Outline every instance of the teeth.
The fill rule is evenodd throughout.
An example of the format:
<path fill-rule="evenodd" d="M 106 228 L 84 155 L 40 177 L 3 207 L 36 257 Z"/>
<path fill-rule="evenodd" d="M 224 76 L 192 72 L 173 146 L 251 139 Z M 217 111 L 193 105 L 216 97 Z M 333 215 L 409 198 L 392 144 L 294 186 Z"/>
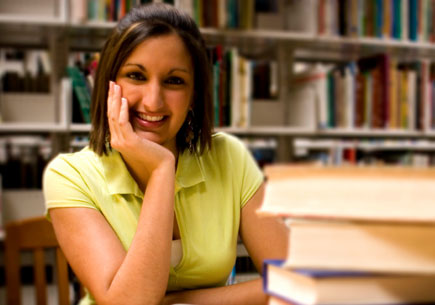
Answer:
<path fill-rule="evenodd" d="M 150 116 L 139 113 L 138 112 L 138 116 L 142 119 L 148 121 L 155 122 L 160 121 L 165 117 L 163 116 Z"/>

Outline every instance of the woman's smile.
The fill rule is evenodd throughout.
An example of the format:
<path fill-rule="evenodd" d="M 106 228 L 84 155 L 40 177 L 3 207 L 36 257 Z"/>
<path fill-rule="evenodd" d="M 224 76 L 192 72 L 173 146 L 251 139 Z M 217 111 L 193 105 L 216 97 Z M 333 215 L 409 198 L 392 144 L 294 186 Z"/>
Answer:
<path fill-rule="evenodd" d="M 151 115 L 145 114 L 141 112 L 132 111 L 131 114 L 133 120 L 132 123 L 133 127 L 137 126 L 142 127 L 151 131 L 156 128 L 160 127 L 167 122 L 169 116 L 161 115 Z"/>

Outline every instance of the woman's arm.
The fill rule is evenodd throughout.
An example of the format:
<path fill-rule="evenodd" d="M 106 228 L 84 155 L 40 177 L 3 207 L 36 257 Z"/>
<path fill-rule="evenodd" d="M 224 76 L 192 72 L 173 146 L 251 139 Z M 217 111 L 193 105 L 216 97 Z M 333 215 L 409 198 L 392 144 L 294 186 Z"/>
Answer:
<path fill-rule="evenodd" d="M 191 290 L 187 290 L 179 292 L 168 293 L 161 305 L 167 305 L 180 303 L 207 305 L 262 305 L 267 303 L 267 296 L 262 291 L 262 283 L 261 279 L 258 279 L 228 286 Z"/>
<path fill-rule="evenodd" d="M 118 238 L 102 214 L 97 211 L 86 208 L 56 208 L 49 211 L 59 243 L 74 271 L 95 298 L 98 304 L 159 304 L 166 290 L 170 263 L 170 251 L 173 227 L 174 209 L 175 159 L 171 152 L 160 146 L 149 141 L 141 141 L 135 137 L 128 120 L 128 107 L 125 101 L 121 102 L 121 94 L 119 88 L 115 91 L 112 84 L 109 96 L 109 121 L 112 137 L 112 145 L 118 149 L 130 167 L 134 166 L 134 172 L 146 172 L 147 180 L 143 203 L 138 221 L 137 230 L 127 253 L 123 248 Z"/>
<path fill-rule="evenodd" d="M 274 218 L 264 218 L 257 215 L 256 210 L 261 206 L 264 195 L 264 183 L 242 209 L 240 229 L 241 237 L 257 269 L 261 273 L 262 264 L 264 259 L 275 258 L 285 258 L 287 253 L 288 231 L 284 224 Z M 162 304 L 165 305 L 177 303 L 185 303 L 207 305 L 222 304 L 235 305 L 250 304 L 248 305 L 266 304 L 267 300 L 267 296 L 263 293 L 261 279 L 260 279 L 223 287 L 193 290 L 171 293 L 167 294 Z"/>

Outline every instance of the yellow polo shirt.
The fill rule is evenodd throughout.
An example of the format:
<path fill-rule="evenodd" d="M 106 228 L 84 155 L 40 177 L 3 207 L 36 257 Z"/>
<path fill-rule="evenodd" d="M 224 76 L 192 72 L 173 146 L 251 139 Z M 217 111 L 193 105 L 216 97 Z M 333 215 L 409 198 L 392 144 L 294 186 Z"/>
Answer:
<path fill-rule="evenodd" d="M 172 291 L 224 285 L 235 263 L 237 238 L 239 230 L 241 208 L 245 205 L 263 182 L 263 174 L 242 142 L 235 137 L 224 133 L 217 133 L 212 136 L 212 149 L 199 156 L 191 155 L 187 152 L 180 155 L 176 172 L 175 199 L 175 211 L 180 231 L 182 247 L 182 257 L 180 262 L 170 269 L 170 274 L 167 291 Z M 117 235 L 125 249 L 128 249 L 135 233 L 143 198 L 143 193 L 127 169 L 119 153 L 114 150 L 107 156 L 100 157 L 87 147 L 79 152 L 60 155 L 50 162 L 44 173 L 43 188 L 47 209 L 61 207 L 85 207 L 95 209 L 102 213 Z M 88 295 L 88 301 L 80 304 L 93 304 Z"/>

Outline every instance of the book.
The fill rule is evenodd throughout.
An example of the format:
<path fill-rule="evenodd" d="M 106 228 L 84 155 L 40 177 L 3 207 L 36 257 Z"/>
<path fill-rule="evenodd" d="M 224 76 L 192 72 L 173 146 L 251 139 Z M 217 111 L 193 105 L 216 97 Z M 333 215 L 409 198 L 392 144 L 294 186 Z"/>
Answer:
<path fill-rule="evenodd" d="M 292 303 L 308 305 L 337 304 L 395 304 L 431 302 L 435 301 L 435 291 L 433 287 L 435 275 L 426 276 L 416 275 L 404 275 L 394 276 L 387 274 L 374 274 L 362 272 L 334 271 L 291 269 L 283 267 L 283 262 L 278 260 L 266 260 L 264 264 L 263 286 L 265 293 Z M 277 302 L 276 304 L 286 304 Z"/>
<path fill-rule="evenodd" d="M 295 0 L 287 1 L 286 12 L 287 12 L 286 25 L 286 30 L 291 32 L 311 34 L 317 34 L 318 28 L 317 24 L 318 20 L 317 11 L 318 13 L 318 0 L 309 0 L 301 1 Z"/>
<path fill-rule="evenodd" d="M 309 66 L 303 71 L 296 73 L 291 80 L 288 93 L 290 108 L 293 110 L 288 113 L 287 121 L 288 125 L 294 127 L 304 127 L 314 129 L 317 127 L 324 128 L 327 126 L 328 114 L 327 95 L 327 68 L 320 64 L 314 64 L 316 65 Z"/>
<path fill-rule="evenodd" d="M 361 271 L 396 274 L 401 273 L 435 274 L 435 244 L 426 241 L 435 240 L 435 224 L 371 222 L 314 220 L 286 219 L 287 223 L 290 229 L 289 240 L 290 245 L 286 259 L 286 266 L 294 268 L 308 268 L 313 269 Z"/>
<path fill-rule="evenodd" d="M 273 296 L 269 296 L 267 305 L 292 305 L 295 303 L 288 302 L 285 300 L 278 297 Z"/>
<path fill-rule="evenodd" d="M 268 166 L 264 170 L 268 181 L 266 186 L 264 202 L 258 212 L 264 214 L 296 218 L 307 217 L 313 219 L 325 219 L 375 221 L 422 222 L 429 223 L 435 222 L 435 205 L 433 199 L 435 195 L 435 168 L 418 168 L 383 166 L 379 167 L 333 167 L 290 165 L 277 164 Z"/>
<path fill-rule="evenodd" d="M 73 94 L 79 105 L 82 118 L 84 123 L 90 123 L 91 120 L 90 113 L 91 96 L 90 91 L 86 82 L 86 79 L 83 74 L 78 68 L 74 66 L 69 66 L 71 67 L 67 67 L 67 74 L 72 80 Z"/>

